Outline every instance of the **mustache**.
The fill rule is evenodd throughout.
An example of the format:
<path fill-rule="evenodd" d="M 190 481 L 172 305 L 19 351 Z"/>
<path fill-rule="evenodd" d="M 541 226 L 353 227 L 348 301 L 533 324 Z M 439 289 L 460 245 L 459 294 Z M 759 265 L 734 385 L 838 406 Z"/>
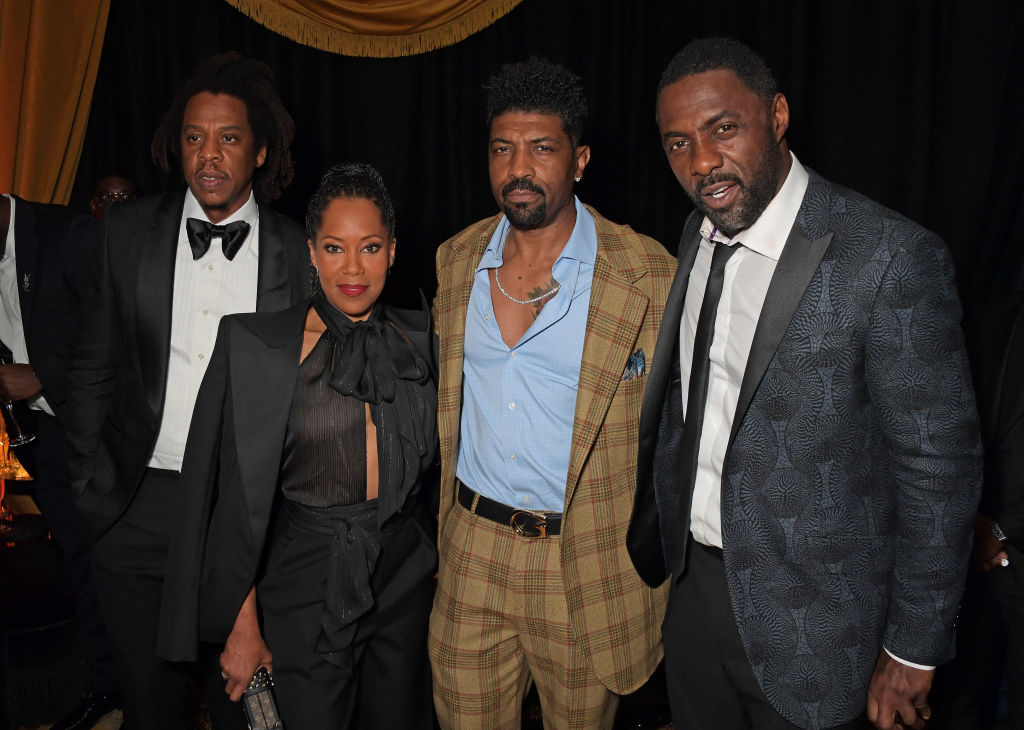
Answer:
<path fill-rule="evenodd" d="M 541 196 L 545 196 L 544 191 L 530 180 L 525 178 L 521 178 L 513 181 L 503 187 L 501 192 L 503 197 L 514 191 L 524 191 L 533 193 Z"/>
<path fill-rule="evenodd" d="M 743 182 L 736 174 L 722 173 L 712 173 L 701 180 L 696 188 L 698 196 L 702 196 L 709 187 L 717 186 L 725 182 L 731 182 L 742 188 L 746 188 Z"/>

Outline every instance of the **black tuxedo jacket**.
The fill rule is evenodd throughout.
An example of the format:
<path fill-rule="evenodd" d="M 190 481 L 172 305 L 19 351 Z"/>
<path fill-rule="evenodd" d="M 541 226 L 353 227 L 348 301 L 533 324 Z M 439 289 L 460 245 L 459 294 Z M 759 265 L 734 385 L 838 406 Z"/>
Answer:
<path fill-rule="evenodd" d="M 980 305 L 972 318 L 968 334 L 983 440 L 985 444 L 985 470 L 982 497 L 979 511 L 995 520 L 1007 536 L 1008 548 L 1017 554 L 1011 556 L 1011 565 L 1024 559 L 1024 294 L 1017 295 Z"/>
<path fill-rule="evenodd" d="M 974 511 L 980 489 L 981 453 L 974 397 L 960 325 L 960 311 L 951 262 L 942 240 L 905 218 L 808 170 L 808 187 L 769 286 L 742 379 L 721 482 L 721 519 L 725 570 L 733 612 L 753 671 L 770 704 L 791 723 L 804 728 L 830 727 L 848 721 L 864 710 L 868 686 L 881 645 L 906 661 L 935 666 L 951 658 L 955 616 L 964 579 Z M 699 242 L 699 215 L 694 215 L 683 233 L 677 277 L 670 292 L 642 407 L 639 431 L 637 502 L 626 540 L 638 572 L 648 583 L 659 584 L 679 563 L 675 559 L 688 536 L 691 493 L 679 494 L 679 445 L 683 423 L 678 338 L 687 285 Z"/>
<path fill-rule="evenodd" d="M 87 256 L 93 242 L 98 222 L 90 216 L 77 214 L 65 207 L 31 202 L 12 196 L 14 200 L 14 225 L 18 292 L 23 326 L 30 364 L 43 386 L 42 395 L 59 418 L 65 403 L 67 356 L 77 328 L 81 309 L 79 298 L 84 278 Z M 55 445 L 34 442 L 17 450 L 18 457 L 29 472 L 34 474 L 34 450 Z M 16 403 L 18 423 L 27 431 L 35 430 L 34 420 L 40 412 L 28 409 L 23 403 Z"/>
<path fill-rule="evenodd" d="M 198 397 L 188 440 L 182 478 L 187 487 L 182 496 L 178 526 L 168 559 L 157 644 L 157 655 L 172 661 L 195 661 L 199 639 L 222 643 L 231 631 L 242 602 L 256 579 L 278 490 L 278 478 L 299 364 L 305 320 L 310 306 L 308 302 L 281 312 L 231 315 L 222 319 L 214 352 Z M 384 318 L 396 325 L 427 363 L 435 363 L 436 344 L 426 303 L 420 311 L 396 309 L 385 305 Z M 424 454 L 425 463 L 433 461 L 435 453 Z M 432 498 L 421 491 L 420 499 Z"/>
<path fill-rule="evenodd" d="M 95 542 L 118 518 L 132 498 L 147 465 L 161 424 L 169 356 L 175 256 L 185 194 L 183 190 L 123 203 L 108 209 L 90 263 L 82 300 L 83 318 L 68 370 L 69 391 L 66 410 L 66 423 L 71 455 L 72 481 L 78 510 L 88 539 Z M 311 279 L 306 235 L 300 226 L 260 204 L 257 311 L 278 311 L 307 298 Z"/>

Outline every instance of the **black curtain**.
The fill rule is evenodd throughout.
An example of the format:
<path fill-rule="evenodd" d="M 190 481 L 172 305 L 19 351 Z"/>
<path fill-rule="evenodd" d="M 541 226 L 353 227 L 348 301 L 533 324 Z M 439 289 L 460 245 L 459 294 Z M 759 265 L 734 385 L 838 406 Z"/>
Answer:
<path fill-rule="evenodd" d="M 209 54 L 232 49 L 268 62 L 277 72 L 280 91 L 297 124 L 295 181 L 275 207 L 299 221 L 322 170 L 338 160 L 365 160 L 379 167 L 395 198 L 398 214 L 398 254 L 389 296 L 407 304 L 434 293 L 433 253 L 439 243 L 468 224 L 497 211 L 487 182 L 481 84 L 501 63 L 539 54 L 564 63 L 583 77 L 590 99 L 590 122 L 585 141 L 592 146 L 592 160 L 577 194 L 608 217 L 658 238 L 672 252 L 690 204 L 672 176 L 658 144 L 653 114 L 656 83 L 669 58 L 694 36 L 730 35 L 748 43 L 767 58 L 791 104 L 790 146 L 804 164 L 903 213 L 942 235 L 952 251 L 967 306 L 995 292 L 1024 287 L 1024 140 L 1021 117 L 1024 88 L 1024 4 L 1016 0 L 839 0 L 712 3 L 687 0 L 527 0 L 491 27 L 450 48 L 418 56 L 382 60 L 333 56 L 279 37 L 218 0 L 113 0 L 88 131 L 72 204 L 84 209 L 94 179 L 108 170 L 123 170 L 151 194 L 181 182 L 166 178 L 149 162 L 150 137 L 177 87 Z"/>

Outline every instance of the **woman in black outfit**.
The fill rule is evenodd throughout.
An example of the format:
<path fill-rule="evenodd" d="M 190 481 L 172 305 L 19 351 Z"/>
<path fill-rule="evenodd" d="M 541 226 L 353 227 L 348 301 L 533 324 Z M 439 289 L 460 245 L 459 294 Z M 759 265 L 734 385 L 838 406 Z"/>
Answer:
<path fill-rule="evenodd" d="M 433 369 L 433 335 L 428 311 L 400 311 L 377 302 L 395 253 L 393 204 L 377 171 L 364 163 L 331 167 L 309 204 L 306 221 L 311 259 L 318 272 L 320 287 L 310 303 L 280 312 L 225 316 L 193 416 L 183 470 L 183 522 L 168 570 L 159 648 L 165 659 L 193 659 L 197 638 L 224 644 L 221 662 L 226 692 L 237 701 L 259 666 L 272 667 L 280 716 L 288 729 L 432 727 L 432 706 L 426 640 L 436 556 L 422 479 L 436 457 L 436 384 Z"/>

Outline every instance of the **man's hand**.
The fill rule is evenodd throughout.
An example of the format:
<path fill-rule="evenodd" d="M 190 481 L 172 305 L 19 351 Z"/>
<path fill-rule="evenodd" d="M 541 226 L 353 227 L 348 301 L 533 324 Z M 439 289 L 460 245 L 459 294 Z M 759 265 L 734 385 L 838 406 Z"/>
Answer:
<path fill-rule="evenodd" d="M 880 654 L 869 686 L 867 708 L 867 717 L 878 730 L 891 730 L 898 726 L 920 730 L 931 717 L 931 710 L 927 700 L 935 670 L 924 670 L 908 666 L 895 660 L 883 649 Z"/>
<path fill-rule="evenodd" d="M 6 364 L 0 366 L 0 398 L 9 402 L 22 400 L 33 397 L 42 391 L 42 384 L 37 378 L 30 364 Z"/>
<path fill-rule="evenodd" d="M 225 691 L 233 702 L 239 701 L 244 691 L 248 686 L 257 668 L 263 666 L 272 671 L 272 656 L 262 637 L 258 623 L 254 588 L 250 590 L 237 616 L 232 630 L 227 639 L 224 650 L 220 656 L 221 675 L 225 682 Z"/>
<path fill-rule="evenodd" d="M 1000 567 L 1004 559 L 1008 559 L 1008 555 L 1003 548 L 1003 544 L 993 536 L 991 527 L 992 519 L 980 513 L 974 519 L 974 538 L 970 560 L 971 567 L 980 571 L 988 571 L 996 567 Z"/>

